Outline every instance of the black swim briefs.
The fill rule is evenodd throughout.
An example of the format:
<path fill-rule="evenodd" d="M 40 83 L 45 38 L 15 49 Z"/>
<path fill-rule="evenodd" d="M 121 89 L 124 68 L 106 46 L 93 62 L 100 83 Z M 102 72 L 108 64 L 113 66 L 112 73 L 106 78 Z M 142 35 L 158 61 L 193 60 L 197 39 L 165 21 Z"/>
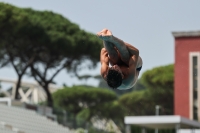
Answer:
<path fill-rule="evenodd" d="M 141 71 L 142 67 L 142 66 L 138 68 L 136 68 L 137 71 Z"/>

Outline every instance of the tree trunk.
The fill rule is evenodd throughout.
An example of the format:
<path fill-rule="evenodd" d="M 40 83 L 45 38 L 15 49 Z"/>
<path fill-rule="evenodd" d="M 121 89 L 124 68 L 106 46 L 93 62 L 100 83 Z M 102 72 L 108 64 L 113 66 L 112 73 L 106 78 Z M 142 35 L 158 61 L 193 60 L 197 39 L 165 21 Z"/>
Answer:
<path fill-rule="evenodd" d="M 18 75 L 18 80 L 16 86 L 15 96 L 14 99 L 17 100 L 19 99 L 19 94 L 18 96 L 19 92 L 18 91 L 21 85 L 21 83 L 22 75 Z"/>
<path fill-rule="evenodd" d="M 77 127 L 76 115 L 74 113 L 73 120 L 73 128 L 76 129 Z M 77 113 L 76 112 L 76 114 L 77 114 Z"/>
<path fill-rule="evenodd" d="M 49 83 L 45 83 L 45 87 L 44 85 L 43 87 L 46 93 L 47 97 L 47 106 L 52 107 L 53 107 L 53 100 L 50 92 L 48 86 Z"/>

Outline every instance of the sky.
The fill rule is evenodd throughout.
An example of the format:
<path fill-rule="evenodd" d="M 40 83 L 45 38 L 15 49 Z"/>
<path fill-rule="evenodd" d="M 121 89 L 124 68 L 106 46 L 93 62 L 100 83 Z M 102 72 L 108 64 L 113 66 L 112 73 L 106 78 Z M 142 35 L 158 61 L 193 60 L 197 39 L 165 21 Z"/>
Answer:
<path fill-rule="evenodd" d="M 196 31 L 200 30 L 200 7 L 199 9 L 200 1 L 198 0 L 164 0 L 127 0 L 111 1 L 87 0 L 83 1 L 79 0 L 42 0 L 0 0 L 0 2 L 8 3 L 18 7 L 29 8 L 42 11 L 46 10 L 55 12 L 62 15 L 70 21 L 79 25 L 81 29 L 91 32 L 95 34 L 104 28 L 107 28 L 112 31 L 113 35 L 134 46 L 139 49 L 141 58 L 143 59 L 143 67 L 140 75 L 147 70 L 151 69 L 155 67 L 166 65 L 174 63 L 174 38 L 171 32 L 192 31 Z M 69 86 L 85 83 L 89 85 L 97 85 L 99 82 L 93 79 L 79 81 L 74 77 L 70 77 L 66 71 L 62 71 L 55 79 L 58 85 L 62 85 L 64 83 Z M 17 75 L 11 66 L 10 68 L 6 68 L 0 69 L 0 78 L 16 79 Z M 90 73 L 92 75 L 100 74 L 100 63 L 95 70 L 91 71 L 87 70 L 83 70 L 80 74 L 86 74 Z M 25 76 L 23 79 L 25 81 L 31 81 L 33 80 Z"/>

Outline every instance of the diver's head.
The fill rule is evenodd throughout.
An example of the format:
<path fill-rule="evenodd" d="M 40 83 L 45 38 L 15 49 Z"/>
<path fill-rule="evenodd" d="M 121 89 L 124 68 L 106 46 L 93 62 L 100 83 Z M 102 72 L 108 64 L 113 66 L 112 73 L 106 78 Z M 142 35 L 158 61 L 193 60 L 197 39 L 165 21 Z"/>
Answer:
<path fill-rule="evenodd" d="M 118 66 L 114 66 L 110 68 L 107 73 L 106 79 L 108 86 L 114 89 L 118 88 L 122 83 L 123 75 L 120 68 Z"/>

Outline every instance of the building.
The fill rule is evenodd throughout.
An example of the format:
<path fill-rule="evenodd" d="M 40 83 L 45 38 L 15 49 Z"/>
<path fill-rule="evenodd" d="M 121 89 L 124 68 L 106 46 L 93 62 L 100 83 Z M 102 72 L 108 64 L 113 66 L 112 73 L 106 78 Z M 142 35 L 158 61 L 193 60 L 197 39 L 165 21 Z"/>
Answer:
<path fill-rule="evenodd" d="M 18 91 L 19 93 L 19 101 L 23 103 L 36 104 L 40 103 L 45 101 L 47 96 L 46 97 L 46 92 L 44 90 L 37 82 L 31 82 L 21 81 L 21 85 Z M 0 83 L 7 83 L 11 85 L 11 88 L 7 90 L 2 91 L 3 89 L 4 88 L 0 88 L 0 92 L 2 92 L 8 97 L 12 98 L 12 100 L 14 100 L 16 89 L 17 83 L 17 79 L 15 80 L 10 79 L 0 78 Z M 61 87 L 54 85 L 56 84 L 49 84 L 49 89 L 50 93 L 52 93 L 59 89 Z"/>
<path fill-rule="evenodd" d="M 72 130 L 57 123 L 57 122 L 47 118 L 47 117 L 42 114 L 32 110 L 15 106 L 11 106 L 11 100 L 8 100 L 11 98 L 2 98 L 4 99 L 0 99 L 0 133 L 44 133 L 74 133 L 74 130 Z M 41 113 L 41 109 L 39 109 L 40 111 Z"/>
<path fill-rule="evenodd" d="M 194 31 L 190 32 L 174 32 L 172 33 L 175 39 L 175 62 L 174 73 L 175 77 L 174 82 L 174 114 L 182 116 L 188 118 L 192 120 L 200 120 L 200 112 L 199 108 L 200 100 L 199 96 L 200 92 L 200 62 L 200 31 Z"/>
<path fill-rule="evenodd" d="M 126 125 L 126 133 L 130 133 L 130 125 L 135 125 L 143 127 L 142 132 L 144 133 L 146 132 L 145 128 L 155 129 L 158 133 L 158 129 L 171 129 L 169 128 L 176 129 L 176 133 L 192 133 L 190 132 L 200 133 L 200 95 L 200 31 L 192 31 L 190 32 L 174 32 L 172 33 L 174 37 L 175 43 L 175 52 L 174 75 L 174 115 L 172 116 L 166 115 L 168 116 L 127 116 L 123 119 Z"/>

